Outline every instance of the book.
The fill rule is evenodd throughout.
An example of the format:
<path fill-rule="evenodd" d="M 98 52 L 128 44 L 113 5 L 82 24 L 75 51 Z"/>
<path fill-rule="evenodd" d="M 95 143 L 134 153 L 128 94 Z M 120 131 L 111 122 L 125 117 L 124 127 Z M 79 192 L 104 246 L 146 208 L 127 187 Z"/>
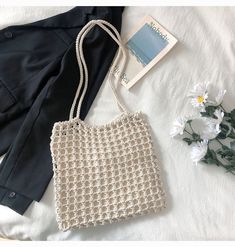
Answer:
<path fill-rule="evenodd" d="M 177 39 L 171 34 L 152 17 L 148 15 L 143 18 L 139 24 L 124 38 L 124 42 L 128 57 L 124 72 L 120 75 L 119 65 L 115 66 L 114 70 L 113 72 L 115 76 L 120 76 L 121 80 L 122 85 L 129 89 L 142 77 L 158 62 L 170 51 L 177 42 Z"/>

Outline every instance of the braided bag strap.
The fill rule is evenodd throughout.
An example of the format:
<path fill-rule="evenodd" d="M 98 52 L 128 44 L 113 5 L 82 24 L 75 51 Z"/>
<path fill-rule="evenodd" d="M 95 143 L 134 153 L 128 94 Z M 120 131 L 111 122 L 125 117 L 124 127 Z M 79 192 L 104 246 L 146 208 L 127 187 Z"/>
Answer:
<path fill-rule="evenodd" d="M 121 111 L 125 113 L 127 112 L 127 108 L 121 100 L 117 92 L 116 91 L 115 86 L 113 80 L 114 76 L 113 74 L 113 70 L 116 66 L 119 60 L 122 52 L 123 60 L 120 69 L 121 73 L 123 71 L 126 63 L 127 58 L 126 51 L 123 44 L 120 36 L 117 30 L 113 25 L 108 22 L 104 20 L 92 20 L 84 26 L 82 30 L 79 33 L 76 39 L 76 53 L 80 74 L 80 80 L 70 112 L 69 119 L 73 118 L 75 111 L 75 107 L 78 101 L 77 111 L 75 117 L 80 117 L 80 112 L 82 103 L 87 89 L 88 83 L 88 71 L 83 51 L 83 45 L 84 39 L 87 34 L 93 27 L 97 25 L 107 32 L 110 36 L 119 46 L 118 52 L 116 57 L 111 67 L 109 72 L 108 79 L 110 85 L 118 106 Z M 81 95 L 79 102 L 78 100 L 80 93 Z M 82 94 L 81 89 L 84 84 Z M 118 76 L 115 80 L 119 80 Z"/>

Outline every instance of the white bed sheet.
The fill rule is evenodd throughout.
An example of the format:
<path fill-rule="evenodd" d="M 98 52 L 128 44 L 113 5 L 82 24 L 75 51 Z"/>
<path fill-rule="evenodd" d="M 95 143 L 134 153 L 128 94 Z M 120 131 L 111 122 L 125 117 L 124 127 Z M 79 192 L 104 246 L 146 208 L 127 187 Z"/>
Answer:
<path fill-rule="evenodd" d="M 139 217 L 135 219 L 110 225 L 100 226 L 94 228 L 62 232 L 58 231 L 55 215 L 53 187 L 52 180 L 40 203 L 33 203 L 23 217 L 6 207 L 0 205 L 0 236 L 16 239 L 49 240 L 235 240 L 235 198 L 234 194 L 235 182 L 235 177 L 214 166 L 194 166 L 190 159 L 188 146 L 177 140 L 172 140 L 169 136 L 169 132 L 172 122 L 176 116 L 188 111 L 186 96 L 193 84 L 203 81 L 208 81 L 221 88 L 225 88 L 228 92 L 224 101 L 227 109 L 235 108 L 235 7 L 128 7 L 124 10 L 122 35 L 128 32 L 145 14 L 150 14 L 178 38 L 179 42 L 173 50 L 156 66 L 129 92 L 122 88 L 122 95 L 131 111 L 141 110 L 147 114 L 151 125 L 156 149 L 161 163 L 162 177 L 167 194 L 168 208 L 159 214 Z M 17 24 L 35 21 L 67 10 L 72 7 L 20 7 L 15 8 L 9 7 L 4 8 L 0 7 L 0 28 L 13 24 Z M 90 123 L 101 124 L 113 118 L 119 113 L 114 103 L 108 83 L 104 83 L 86 119 Z"/>

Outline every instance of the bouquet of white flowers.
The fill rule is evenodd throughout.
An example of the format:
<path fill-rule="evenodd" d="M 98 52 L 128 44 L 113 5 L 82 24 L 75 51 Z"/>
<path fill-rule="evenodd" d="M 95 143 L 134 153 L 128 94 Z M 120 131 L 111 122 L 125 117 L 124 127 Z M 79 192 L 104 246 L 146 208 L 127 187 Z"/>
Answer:
<path fill-rule="evenodd" d="M 208 91 L 208 83 L 200 83 L 195 86 L 189 95 L 193 107 L 198 111 L 194 115 L 180 117 L 175 120 L 170 134 L 172 137 L 183 136 L 182 140 L 186 142 L 188 145 L 192 145 L 191 154 L 192 161 L 197 164 L 200 160 L 201 161 L 207 164 L 213 164 L 225 168 L 227 172 L 229 172 L 235 175 L 235 109 L 227 113 L 222 105 L 222 103 L 226 90 L 219 90 L 216 97 L 211 100 Z M 200 125 L 201 129 L 197 129 L 198 125 Z"/>

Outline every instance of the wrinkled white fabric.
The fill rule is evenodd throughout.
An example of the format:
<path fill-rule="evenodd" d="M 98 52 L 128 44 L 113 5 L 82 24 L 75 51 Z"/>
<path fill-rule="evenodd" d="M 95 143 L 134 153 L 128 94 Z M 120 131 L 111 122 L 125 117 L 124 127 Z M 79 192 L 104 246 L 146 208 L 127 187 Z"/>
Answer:
<path fill-rule="evenodd" d="M 194 84 L 203 81 L 210 81 L 210 85 L 226 89 L 227 93 L 224 100 L 224 107 L 229 110 L 235 108 L 235 24 L 235 7 L 128 7 L 124 10 L 122 37 L 142 18 L 147 14 L 151 15 L 178 38 L 179 42 L 167 56 L 160 62 L 128 92 L 124 87 L 121 91 L 122 95 L 131 111 L 140 110 L 147 114 L 153 133 L 157 153 L 162 165 L 161 169 L 164 186 L 166 190 L 168 208 L 158 215 L 142 216 L 132 220 L 88 229 L 73 230 L 65 232 L 59 232 L 55 218 L 54 196 L 52 180 L 40 203 L 33 203 L 23 217 L 6 207 L 0 205 L 0 235 L 15 239 L 52 240 L 235 240 L 235 213 L 234 209 L 235 201 L 234 193 L 235 183 L 235 177 L 214 166 L 194 166 L 190 158 L 189 146 L 179 140 L 171 139 L 169 135 L 172 122 L 180 114 L 187 113 L 191 108 L 186 97 Z M 16 8 L 9 7 L 0 9 L 0 28 L 14 23 L 25 23 L 66 11 L 71 7 L 54 7 L 38 8 L 26 7 Z M 113 101 L 111 89 L 108 84 L 104 82 L 88 115 L 86 121 L 93 124 L 103 124 L 114 118 L 118 112 Z"/>

